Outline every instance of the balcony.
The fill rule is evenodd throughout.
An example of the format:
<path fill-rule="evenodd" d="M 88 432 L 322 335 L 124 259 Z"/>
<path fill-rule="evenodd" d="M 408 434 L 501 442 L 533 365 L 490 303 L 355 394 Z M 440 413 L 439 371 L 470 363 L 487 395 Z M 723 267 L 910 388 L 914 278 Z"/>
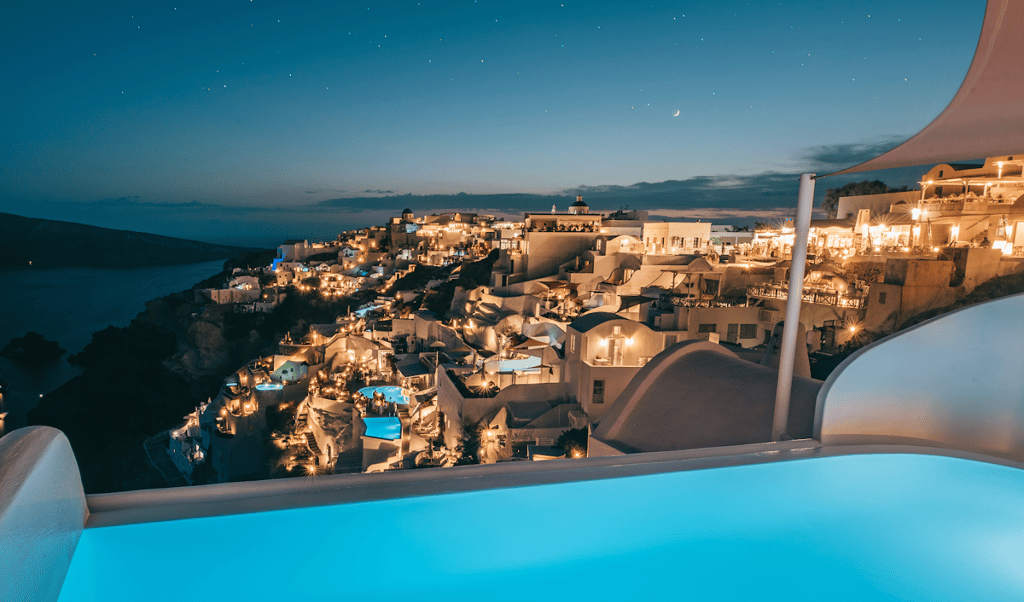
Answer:
<path fill-rule="evenodd" d="M 844 294 L 831 289 L 804 288 L 801 300 L 805 303 L 828 305 L 842 308 L 865 309 L 867 296 Z M 753 285 L 747 287 L 747 294 L 748 298 L 788 300 L 788 285 Z"/>

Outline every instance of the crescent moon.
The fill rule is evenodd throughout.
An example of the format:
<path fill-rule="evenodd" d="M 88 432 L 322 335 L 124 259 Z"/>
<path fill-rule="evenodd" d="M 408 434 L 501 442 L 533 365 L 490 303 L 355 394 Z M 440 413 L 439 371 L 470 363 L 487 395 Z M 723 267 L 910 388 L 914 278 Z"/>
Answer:
<path fill-rule="evenodd" d="M 680 111 L 678 109 L 675 114 L 673 116 L 675 117 L 680 115 Z"/>

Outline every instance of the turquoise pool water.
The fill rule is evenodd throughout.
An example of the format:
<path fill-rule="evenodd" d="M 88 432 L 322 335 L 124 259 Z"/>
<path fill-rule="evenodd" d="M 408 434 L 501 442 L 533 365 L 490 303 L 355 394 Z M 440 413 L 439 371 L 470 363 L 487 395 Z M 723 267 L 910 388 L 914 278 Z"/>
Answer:
<path fill-rule="evenodd" d="M 284 387 L 284 385 L 277 383 L 261 383 L 257 384 L 255 388 L 260 391 L 271 391 L 282 390 Z"/>
<path fill-rule="evenodd" d="M 60 598 L 64 602 L 84 600 L 429 600 L 433 599 L 680 600 L 926 600 L 1024 600 L 1024 475 L 1017 469 L 938 456 L 860 455 L 435 496 L 87 530 L 81 538 Z"/>
<path fill-rule="evenodd" d="M 390 440 L 394 441 L 401 438 L 402 426 L 400 420 L 396 417 L 364 417 L 362 419 L 366 427 L 365 435 L 374 438 Z"/>
<path fill-rule="evenodd" d="M 359 389 L 358 392 L 368 398 L 372 398 L 375 392 L 379 392 L 384 395 L 386 401 L 397 404 L 406 405 L 410 402 L 405 390 L 401 387 L 395 386 L 370 386 Z"/>

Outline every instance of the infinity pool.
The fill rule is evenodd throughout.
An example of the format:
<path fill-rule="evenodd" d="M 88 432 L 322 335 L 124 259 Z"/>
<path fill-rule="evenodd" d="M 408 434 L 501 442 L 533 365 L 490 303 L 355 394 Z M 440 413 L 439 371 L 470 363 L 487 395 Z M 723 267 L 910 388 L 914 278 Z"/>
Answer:
<path fill-rule="evenodd" d="M 940 456 L 887 454 L 842 456 L 589 481 L 479 491 L 210 518 L 87 529 L 81 537 L 59 600 L 370 600 L 446 599 L 775 600 L 1024 600 L 1024 476 L 1019 469 Z"/>

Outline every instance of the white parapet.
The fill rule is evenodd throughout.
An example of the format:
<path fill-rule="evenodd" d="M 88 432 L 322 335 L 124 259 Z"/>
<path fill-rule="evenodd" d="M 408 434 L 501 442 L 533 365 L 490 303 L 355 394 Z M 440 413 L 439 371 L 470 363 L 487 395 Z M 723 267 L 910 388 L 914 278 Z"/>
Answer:
<path fill-rule="evenodd" d="M 67 438 L 59 430 L 49 427 L 38 426 L 18 429 L 0 439 L 0 600 L 32 602 L 57 600 L 75 549 L 89 515 L 77 463 Z"/>
<path fill-rule="evenodd" d="M 870 444 L 880 443 L 923 445 L 986 455 L 1024 463 L 1024 373 L 1021 369 L 1024 356 L 1024 295 L 1019 294 L 967 307 L 924 322 L 859 350 L 834 371 L 818 393 L 814 437 L 827 445 Z"/>

